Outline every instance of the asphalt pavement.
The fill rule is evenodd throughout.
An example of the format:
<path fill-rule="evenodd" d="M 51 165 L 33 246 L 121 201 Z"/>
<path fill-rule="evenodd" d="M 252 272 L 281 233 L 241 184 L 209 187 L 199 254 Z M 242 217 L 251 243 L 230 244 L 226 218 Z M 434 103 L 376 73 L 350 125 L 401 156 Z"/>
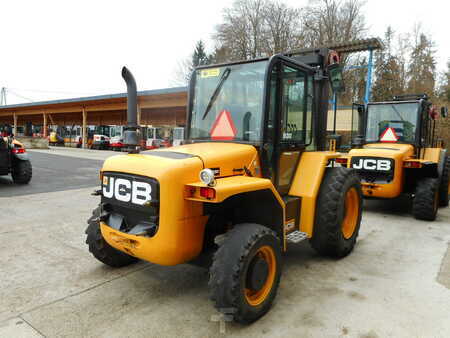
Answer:
<path fill-rule="evenodd" d="M 29 150 L 28 153 L 32 164 L 33 176 L 29 184 L 23 185 L 14 185 L 10 176 L 0 176 L 0 197 L 9 197 L 33 194 L 76 189 L 98 185 L 99 179 L 98 173 L 103 161 L 85 158 L 56 155 L 50 153 L 40 152 Z"/>

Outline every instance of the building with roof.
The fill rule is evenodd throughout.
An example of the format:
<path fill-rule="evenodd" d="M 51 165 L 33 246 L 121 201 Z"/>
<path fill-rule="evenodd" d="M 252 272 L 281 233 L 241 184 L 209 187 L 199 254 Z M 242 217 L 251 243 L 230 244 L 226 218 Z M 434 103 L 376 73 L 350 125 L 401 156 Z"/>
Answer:
<path fill-rule="evenodd" d="M 127 93 L 105 95 L 67 99 L 0 106 L 0 125 L 12 125 L 13 133 L 17 135 L 17 129 L 20 125 L 26 129 L 28 125 L 36 125 L 43 126 L 44 137 L 46 137 L 48 125 L 68 126 L 75 125 L 83 126 L 94 125 L 126 125 Z M 165 126 L 184 126 L 186 118 L 187 92 L 187 87 L 176 87 L 163 89 L 142 91 L 138 92 L 138 123 L 142 125 Z"/>

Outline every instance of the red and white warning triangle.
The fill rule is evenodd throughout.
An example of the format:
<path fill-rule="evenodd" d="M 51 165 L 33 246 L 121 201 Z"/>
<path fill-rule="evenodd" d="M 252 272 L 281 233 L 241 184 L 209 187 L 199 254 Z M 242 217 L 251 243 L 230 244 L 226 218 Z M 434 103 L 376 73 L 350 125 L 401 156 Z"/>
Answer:
<path fill-rule="evenodd" d="M 389 127 L 383 132 L 383 133 L 380 138 L 380 141 L 383 142 L 397 142 L 399 138 L 398 137 L 393 128 Z"/>
<path fill-rule="evenodd" d="M 210 133 L 211 139 L 216 140 L 233 140 L 237 134 L 237 130 L 234 123 L 232 118 L 230 112 L 224 109 L 217 117 L 211 129 Z"/>

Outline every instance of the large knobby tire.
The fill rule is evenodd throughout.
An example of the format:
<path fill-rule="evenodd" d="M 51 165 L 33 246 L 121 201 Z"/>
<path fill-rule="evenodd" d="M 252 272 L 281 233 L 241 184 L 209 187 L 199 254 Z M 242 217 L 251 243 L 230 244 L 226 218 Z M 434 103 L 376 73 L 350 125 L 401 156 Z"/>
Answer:
<path fill-rule="evenodd" d="M 16 160 L 13 162 L 12 171 L 12 178 L 14 183 L 19 184 L 28 184 L 30 181 L 32 177 L 32 169 L 31 162 L 28 160 Z"/>
<path fill-rule="evenodd" d="M 441 181 L 439 188 L 439 206 L 444 207 L 448 206 L 449 204 L 450 182 L 450 156 L 447 156 L 444 161 L 444 166 L 442 174 Z"/>
<path fill-rule="evenodd" d="M 439 180 L 435 178 L 423 178 L 417 182 L 414 199 L 413 200 L 413 205 L 412 209 L 414 217 L 421 220 L 434 221 L 436 218 L 439 202 Z"/>
<path fill-rule="evenodd" d="M 89 251 L 93 254 L 93 256 L 103 263 L 109 266 L 114 267 L 121 267 L 129 265 L 134 263 L 138 261 L 137 258 L 126 254 L 110 246 L 103 238 L 101 233 L 100 226 L 98 219 L 100 212 L 100 208 L 98 208 L 93 211 L 93 215 L 88 221 L 88 226 L 85 232 L 87 235 L 86 243 L 89 247 Z"/>
<path fill-rule="evenodd" d="M 311 246 L 321 255 L 339 258 L 344 257 L 350 253 L 354 248 L 359 231 L 361 220 L 363 199 L 361 185 L 358 176 L 354 170 L 340 167 L 326 169 L 325 176 L 320 188 L 316 206 L 316 217 L 313 235 L 310 241 Z"/>
<path fill-rule="evenodd" d="M 276 295 L 281 275 L 281 249 L 280 242 L 275 233 L 268 228 L 257 224 L 238 224 L 227 233 L 225 238 L 214 255 L 213 263 L 210 269 L 210 277 L 209 284 L 211 299 L 219 312 L 232 316 L 233 320 L 240 323 L 250 323 L 256 320 L 268 312 Z"/>

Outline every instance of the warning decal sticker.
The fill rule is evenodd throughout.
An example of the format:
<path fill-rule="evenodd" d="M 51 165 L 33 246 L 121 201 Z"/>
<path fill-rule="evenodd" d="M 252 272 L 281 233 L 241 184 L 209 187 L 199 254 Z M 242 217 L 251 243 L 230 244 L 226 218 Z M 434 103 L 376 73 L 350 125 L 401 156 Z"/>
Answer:
<path fill-rule="evenodd" d="M 200 71 L 200 74 L 201 78 L 215 77 L 219 76 L 220 72 L 220 68 L 214 68 L 212 69 L 205 69 Z"/>
<path fill-rule="evenodd" d="M 398 137 L 393 128 L 389 127 L 383 132 L 383 133 L 380 138 L 380 141 L 383 142 L 397 142 L 399 138 Z"/>
<path fill-rule="evenodd" d="M 210 133 L 211 139 L 216 140 L 233 140 L 237 134 L 237 130 L 231 116 L 230 112 L 224 109 L 217 117 L 211 129 Z"/>

